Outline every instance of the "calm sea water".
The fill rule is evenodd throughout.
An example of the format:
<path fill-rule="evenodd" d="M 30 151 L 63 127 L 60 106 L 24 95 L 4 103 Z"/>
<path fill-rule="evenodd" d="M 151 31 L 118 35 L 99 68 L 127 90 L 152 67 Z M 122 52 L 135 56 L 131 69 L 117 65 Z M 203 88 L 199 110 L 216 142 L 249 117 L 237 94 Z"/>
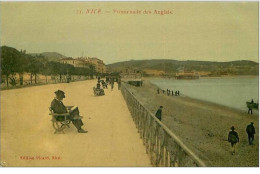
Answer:
<path fill-rule="evenodd" d="M 258 100 L 259 92 L 258 94 L 259 82 L 259 77 L 215 77 L 213 78 L 201 78 L 197 80 L 186 80 L 164 79 L 151 79 L 150 81 L 162 89 L 169 89 L 174 91 L 179 90 L 181 95 L 185 95 L 194 98 L 212 102 L 223 105 L 242 110 L 246 109 L 245 101 L 251 101 L 252 98 L 256 102 L 260 100 Z"/>

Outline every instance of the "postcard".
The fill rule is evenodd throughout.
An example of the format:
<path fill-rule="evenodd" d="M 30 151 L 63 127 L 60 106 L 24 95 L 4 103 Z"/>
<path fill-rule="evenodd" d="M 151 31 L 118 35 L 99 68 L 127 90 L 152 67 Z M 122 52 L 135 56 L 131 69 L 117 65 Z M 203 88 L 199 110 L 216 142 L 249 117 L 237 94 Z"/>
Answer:
<path fill-rule="evenodd" d="M 234 2 L 164 1 L 82 1 L 78 2 L 68 1 L 36 2 L 0 1 L 1 79 L 1 137 L 0 166 L 5 167 L 259 167 L 259 161 L 259 42 L 259 1 Z"/>

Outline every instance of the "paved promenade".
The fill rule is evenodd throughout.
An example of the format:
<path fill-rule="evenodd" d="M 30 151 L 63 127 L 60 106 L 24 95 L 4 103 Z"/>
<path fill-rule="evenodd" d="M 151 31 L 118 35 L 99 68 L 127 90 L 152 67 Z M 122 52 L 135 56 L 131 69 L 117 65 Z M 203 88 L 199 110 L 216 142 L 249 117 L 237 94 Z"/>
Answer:
<path fill-rule="evenodd" d="M 96 79 L 91 81 L 84 81 L 71 83 L 55 84 L 18 89 L 1 91 L 1 161 L 2 165 L 11 166 L 151 166 L 149 159 L 133 121 L 127 107 L 120 90 L 117 90 L 117 84 L 112 92 L 110 88 L 105 90 L 106 95 L 97 97 L 93 94 L 93 87 L 96 83 Z M 65 105 L 77 105 L 83 118 L 84 125 L 83 129 L 90 131 L 86 134 L 79 134 L 74 126 L 71 123 L 71 128 L 65 130 L 65 134 L 54 134 L 54 131 L 48 109 L 52 100 L 55 96 L 54 92 L 59 89 L 66 93 L 66 97 L 63 101 Z"/>

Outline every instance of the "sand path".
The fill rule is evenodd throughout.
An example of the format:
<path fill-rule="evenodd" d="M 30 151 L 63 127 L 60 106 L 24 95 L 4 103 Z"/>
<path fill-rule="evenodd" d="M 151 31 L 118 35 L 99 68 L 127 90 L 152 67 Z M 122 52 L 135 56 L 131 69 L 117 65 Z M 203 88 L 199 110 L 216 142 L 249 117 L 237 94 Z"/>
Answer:
<path fill-rule="evenodd" d="M 105 89 L 106 96 L 94 97 L 92 88 L 97 81 L 84 81 L 65 84 L 55 84 L 12 90 L 1 91 L 1 161 L 2 165 L 11 166 L 151 166 L 150 161 L 132 119 L 121 93 L 115 85 L 115 90 Z M 76 129 L 72 124 L 70 128 L 65 130 L 66 134 L 53 134 L 54 130 L 51 124 L 48 108 L 54 96 L 54 92 L 58 89 L 65 91 L 66 97 L 63 101 L 65 105 L 78 105 L 83 119 L 84 124 L 83 128 L 89 131 L 86 135 L 77 133 Z"/>

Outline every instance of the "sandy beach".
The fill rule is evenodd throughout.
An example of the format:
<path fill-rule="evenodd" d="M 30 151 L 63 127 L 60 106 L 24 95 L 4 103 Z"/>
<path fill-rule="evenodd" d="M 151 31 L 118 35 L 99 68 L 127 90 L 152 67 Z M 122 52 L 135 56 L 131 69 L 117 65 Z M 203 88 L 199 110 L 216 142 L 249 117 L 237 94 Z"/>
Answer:
<path fill-rule="evenodd" d="M 154 114 L 160 105 L 164 106 L 163 111 L 162 122 L 174 132 L 187 146 L 205 162 L 207 166 L 217 166 L 222 167 L 226 166 L 235 167 L 241 166 L 245 167 L 252 166 L 259 166 L 259 137 L 258 133 L 259 129 L 258 125 L 258 111 L 254 111 L 254 115 L 248 115 L 247 110 L 243 111 L 208 102 L 190 98 L 185 96 L 168 96 L 165 94 L 157 94 L 157 87 L 151 84 L 149 80 L 145 80 L 142 87 L 136 87 L 127 85 L 136 97 L 149 109 L 150 109 Z M 240 138 L 240 141 L 237 145 L 237 150 L 235 155 L 231 155 L 231 144 L 226 140 L 231 126 L 235 126 Z M 248 140 L 246 131 L 246 127 L 250 122 L 254 122 L 256 130 L 254 145 L 249 147 Z"/>
<path fill-rule="evenodd" d="M 70 83 L 53 84 L 10 90 L 1 91 L 1 166 L 84 166 L 88 167 L 95 166 L 151 166 L 150 161 L 127 107 L 120 90 L 117 90 L 117 84 L 112 92 L 110 88 L 105 90 L 106 96 L 94 96 L 92 87 L 96 85 L 96 80 L 83 81 Z M 76 128 L 71 124 L 70 128 L 65 130 L 65 134 L 55 134 L 53 129 L 48 107 L 55 96 L 54 92 L 59 89 L 65 92 L 66 97 L 63 101 L 65 105 L 77 105 L 83 118 L 84 125 L 83 128 L 89 131 L 85 134 L 78 134 Z"/>

